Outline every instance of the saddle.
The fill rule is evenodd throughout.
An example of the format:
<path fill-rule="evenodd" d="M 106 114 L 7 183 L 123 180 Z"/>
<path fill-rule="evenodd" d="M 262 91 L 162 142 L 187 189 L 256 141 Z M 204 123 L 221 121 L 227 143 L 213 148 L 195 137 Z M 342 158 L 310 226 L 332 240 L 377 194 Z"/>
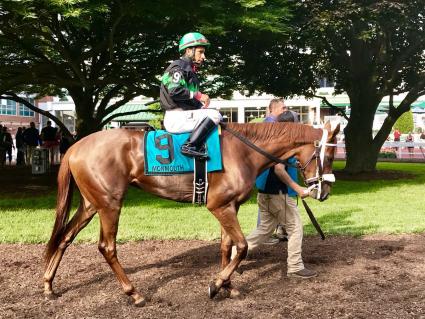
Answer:
<path fill-rule="evenodd" d="M 222 171 L 222 157 L 218 127 L 208 136 L 205 145 L 208 155 L 208 159 L 187 157 L 181 153 L 180 149 L 189 137 L 190 133 L 172 134 L 164 130 L 149 131 L 145 133 L 144 142 L 145 175 L 154 176 L 170 176 L 178 174 L 194 174 L 193 187 L 194 187 L 193 196 L 193 203 L 202 204 L 206 204 L 208 187 L 207 172 Z"/>

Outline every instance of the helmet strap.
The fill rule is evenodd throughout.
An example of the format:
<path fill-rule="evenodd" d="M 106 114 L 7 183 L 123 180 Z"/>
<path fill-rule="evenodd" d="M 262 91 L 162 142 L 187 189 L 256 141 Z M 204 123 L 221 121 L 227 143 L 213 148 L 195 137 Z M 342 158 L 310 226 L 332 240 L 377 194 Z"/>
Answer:
<path fill-rule="evenodd" d="M 197 48 L 193 47 L 188 47 L 190 48 L 186 48 L 184 54 L 184 56 L 191 59 L 192 61 L 195 55 L 195 49 Z M 190 49 L 190 51 L 186 50 L 189 49 Z"/>
<path fill-rule="evenodd" d="M 196 47 L 192 47 L 192 62 L 197 66 L 199 65 L 194 61 L 195 57 L 195 55 Z"/>
<path fill-rule="evenodd" d="M 197 47 L 192 47 L 192 61 L 195 66 L 195 67 L 199 68 L 200 66 L 200 64 L 196 62 L 195 62 L 194 58 L 195 60 L 195 52 Z"/>

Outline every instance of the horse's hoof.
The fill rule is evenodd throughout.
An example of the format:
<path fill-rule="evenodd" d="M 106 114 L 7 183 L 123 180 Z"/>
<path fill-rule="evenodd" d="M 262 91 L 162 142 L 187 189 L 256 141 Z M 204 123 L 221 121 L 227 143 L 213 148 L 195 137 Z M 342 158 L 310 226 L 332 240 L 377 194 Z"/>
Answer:
<path fill-rule="evenodd" d="M 58 299 L 59 296 L 56 294 L 52 292 L 47 292 L 49 293 L 44 293 L 45 299 L 48 300 L 54 300 Z"/>
<path fill-rule="evenodd" d="M 140 296 L 139 296 L 135 298 L 134 299 L 134 306 L 139 307 L 144 307 L 146 304 L 146 299 L 144 297 Z"/>
<path fill-rule="evenodd" d="M 209 285 L 208 290 L 208 294 L 210 299 L 214 298 L 217 295 L 218 291 L 218 290 L 214 282 L 211 282 Z"/>

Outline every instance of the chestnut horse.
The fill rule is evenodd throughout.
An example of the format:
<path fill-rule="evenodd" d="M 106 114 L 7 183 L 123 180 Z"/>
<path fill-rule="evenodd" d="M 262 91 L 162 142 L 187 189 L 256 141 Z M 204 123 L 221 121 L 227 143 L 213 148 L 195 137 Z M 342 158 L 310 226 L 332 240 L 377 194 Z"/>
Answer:
<path fill-rule="evenodd" d="M 98 248 L 112 269 L 126 294 L 132 297 L 135 305 L 145 305 L 145 299 L 135 288 L 128 278 L 117 257 L 116 242 L 120 212 L 128 185 L 132 184 L 160 197 L 182 202 L 192 202 L 193 184 L 193 174 L 169 176 L 145 176 L 144 171 L 144 132 L 118 129 L 94 133 L 82 139 L 71 147 L 64 156 L 58 175 L 58 191 L 55 224 L 45 252 L 44 294 L 48 298 L 54 298 L 52 283 L 59 264 L 66 249 L 81 230 L 88 224 L 95 214 L 99 213 L 100 225 L 100 236 Z M 257 175 L 274 164 L 273 159 L 283 160 L 295 156 L 309 186 L 310 195 L 320 200 L 327 199 L 333 180 L 324 178 L 331 175 L 335 146 L 336 136 L 339 131 L 339 126 L 332 132 L 328 122 L 323 130 L 296 123 L 276 123 L 234 124 L 226 124 L 227 129 L 221 131 L 223 171 L 208 173 L 209 187 L 207 198 L 207 207 L 221 224 L 221 271 L 215 280 L 209 284 L 209 295 L 211 299 L 222 287 L 228 290 L 231 296 L 238 296 L 238 291 L 230 285 L 230 278 L 246 255 L 247 243 L 239 225 L 237 214 L 240 205 L 249 198 Z M 77 186 L 81 195 L 79 207 L 73 217 L 68 221 L 72 201 L 73 183 Z M 246 138 L 262 150 L 263 155 L 246 144 L 229 131 Z M 230 260 L 232 244 L 237 246 L 237 253 L 234 259 Z"/>

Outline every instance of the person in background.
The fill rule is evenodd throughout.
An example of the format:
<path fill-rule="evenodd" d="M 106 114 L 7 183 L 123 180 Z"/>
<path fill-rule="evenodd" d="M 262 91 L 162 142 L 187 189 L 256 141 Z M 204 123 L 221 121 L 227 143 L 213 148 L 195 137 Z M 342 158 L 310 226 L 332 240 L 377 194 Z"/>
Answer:
<path fill-rule="evenodd" d="M 414 142 L 414 138 L 412 132 L 409 132 L 409 133 L 406 138 L 406 142 L 411 143 L 413 143 Z M 410 159 L 411 158 L 413 157 L 414 149 L 414 147 L 412 146 L 408 146 L 408 151 Z"/>
<path fill-rule="evenodd" d="M 5 136 L 3 133 L 3 125 L 0 124 L 0 167 L 4 165 L 5 164 L 6 156 L 6 149 Z"/>
<path fill-rule="evenodd" d="M 26 165 L 31 165 L 32 161 L 33 152 L 40 144 L 40 139 L 39 132 L 35 126 L 35 122 L 30 122 L 30 127 L 24 130 L 23 135 L 24 140 L 26 147 Z"/>
<path fill-rule="evenodd" d="M 3 129 L 3 142 L 5 145 L 6 151 L 6 155 L 8 159 L 9 163 L 10 166 L 12 162 L 12 149 L 16 149 L 15 148 L 13 141 L 12 136 L 9 131 L 8 133 L 8 128 L 4 126 Z M 6 157 L 4 161 L 4 162 L 6 161 Z"/>
<path fill-rule="evenodd" d="M 265 119 L 264 118 L 264 122 L 275 122 L 277 121 L 277 117 L 284 112 L 288 110 L 285 104 L 284 99 L 280 98 L 274 98 L 276 99 L 272 99 L 269 103 L 268 109 L 268 113 Z"/>
<path fill-rule="evenodd" d="M 43 147 L 49 149 L 50 164 L 54 164 L 55 162 L 55 158 L 58 146 L 59 146 L 58 138 L 57 133 L 57 129 L 56 127 L 52 127 L 52 124 L 50 120 L 46 122 L 46 126 L 41 131 L 41 132 L 40 136 L 43 143 L 42 144 Z"/>
<path fill-rule="evenodd" d="M 60 154 L 60 161 L 62 161 L 62 159 L 66 152 L 72 144 L 73 141 L 68 137 L 60 131 L 59 130 L 60 140 L 59 150 Z"/>
<path fill-rule="evenodd" d="M 23 129 L 20 127 L 19 126 L 15 137 L 15 143 L 17 151 L 17 155 L 16 164 L 17 166 L 24 165 L 25 165 L 25 146 L 23 134 Z"/>
<path fill-rule="evenodd" d="M 395 129 L 393 133 L 394 138 L 394 142 L 400 142 L 401 132 L 397 129 Z M 398 151 L 398 147 L 394 147 L 394 151 L 398 152 L 396 151 Z"/>
<path fill-rule="evenodd" d="M 394 136 L 394 140 L 395 142 L 399 142 L 400 141 L 401 133 L 398 129 L 395 129 L 393 134 Z"/>

